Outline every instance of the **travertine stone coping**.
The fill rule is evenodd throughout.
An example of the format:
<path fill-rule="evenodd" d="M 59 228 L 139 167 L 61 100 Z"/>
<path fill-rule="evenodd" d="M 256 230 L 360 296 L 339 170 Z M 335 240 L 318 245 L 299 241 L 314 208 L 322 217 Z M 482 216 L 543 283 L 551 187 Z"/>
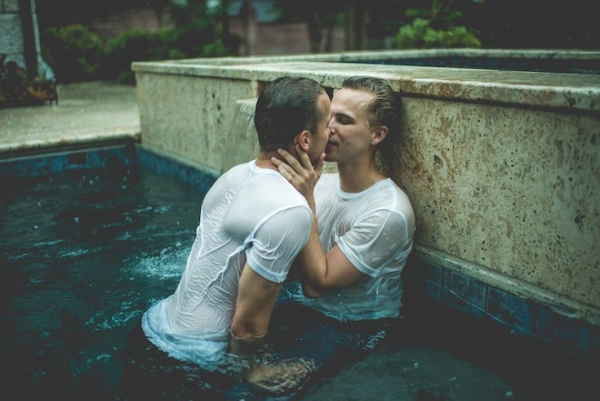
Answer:
<path fill-rule="evenodd" d="M 224 65 L 198 65 L 176 62 L 134 63 L 134 70 L 139 73 L 153 73 L 254 81 L 269 81 L 276 77 L 284 75 L 297 75 L 310 77 L 329 87 L 339 87 L 344 78 L 354 75 L 375 75 L 388 79 L 397 91 L 403 94 L 467 101 L 498 103 L 538 107 L 558 107 L 588 111 L 600 111 L 600 75 L 568 74 L 470 69 L 460 69 L 440 67 L 390 66 L 384 65 L 327 63 L 323 62 L 286 62 L 273 63 Z"/>

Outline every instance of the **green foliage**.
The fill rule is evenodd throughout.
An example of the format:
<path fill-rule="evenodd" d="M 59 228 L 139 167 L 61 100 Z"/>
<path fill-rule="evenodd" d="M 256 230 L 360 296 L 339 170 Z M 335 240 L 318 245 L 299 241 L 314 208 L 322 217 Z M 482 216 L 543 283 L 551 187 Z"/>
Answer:
<path fill-rule="evenodd" d="M 399 47 L 406 49 L 435 48 L 481 47 L 481 44 L 477 37 L 464 26 L 454 26 L 445 30 L 437 30 L 431 27 L 430 22 L 424 19 L 416 18 L 412 23 L 401 28 L 396 38 Z"/>
<path fill-rule="evenodd" d="M 198 57 L 218 57 L 236 54 L 242 38 L 232 35 L 223 39 L 222 33 L 218 27 L 218 21 L 220 14 L 225 11 L 219 7 L 213 11 L 208 10 L 204 1 L 195 0 L 195 1 L 188 0 L 188 6 L 180 6 L 172 5 L 170 9 L 174 21 L 176 25 L 173 31 L 176 37 L 175 46 L 189 58 Z"/>
<path fill-rule="evenodd" d="M 216 39 L 214 42 L 203 45 L 201 57 L 222 57 L 232 55 L 228 51 L 227 47 L 224 44 L 221 39 Z"/>
<path fill-rule="evenodd" d="M 81 25 L 71 25 L 61 28 L 51 28 L 45 31 L 42 35 L 42 41 L 44 45 L 44 53 L 48 62 L 54 70 L 57 78 L 60 82 L 75 82 L 97 78 L 103 53 L 103 44 L 100 38 L 86 27 Z"/>
<path fill-rule="evenodd" d="M 152 32 L 137 30 L 127 31 L 103 44 L 100 38 L 89 31 L 87 27 L 77 25 L 60 28 L 50 28 L 43 33 L 42 38 L 45 47 L 44 58 L 49 61 L 54 69 L 59 82 L 69 82 L 99 79 L 109 79 L 123 83 L 134 84 L 134 74 L 131 70 L 131 62 L 202 57 L 222 57 L 236 54 L 241 40 L 237 37 L 230 35 L 224 42 L 216 22 L 217 15 L 208 13 L 203 1 L 189 2 L 189 7 L 172 6 L 175 28 L 163 29 Z"/>
<path fill-rule="evenodd" d="M 447 48 L 470 47 L 481 47 L 481 43 L 473 31 L 462 25 L 455 25 L 463 16 L 463 12 L 451 8 L 456 4 L 457 0 L 432 0 L 432 3 L 429 9 L 417 9 L 413 8 L 409 9 L 405 12 L 406 16 L 416 18 L 409 24 L 401 27 L 396 37 L 397 43 L 400 48 Z M 476 3 L 483 3 L 484 0 L 458 0 L 460 2 L 464 2 L 468 1 Z"/>
<path fill-rule="evenodd" d="M 135 61 L 143 61 L 182 58 L 186 56 L 172 46 L 176 38 L 170 30 L 161 30 L 153 32 L 148 32 L 140 30 L 129 30 L 107 42 L 106 49 L 106 56 L 103 62 L 103 77 L 110 79 L 114 79 L 121 83 L 134 84 L 134 74 L 131 70 L 131 63 Z"/>

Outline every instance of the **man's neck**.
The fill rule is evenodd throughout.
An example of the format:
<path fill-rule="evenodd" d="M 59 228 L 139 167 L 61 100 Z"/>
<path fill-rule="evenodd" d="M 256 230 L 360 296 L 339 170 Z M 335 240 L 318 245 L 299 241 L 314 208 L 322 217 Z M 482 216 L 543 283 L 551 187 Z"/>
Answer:
<path fill-rule="evenodd" d="M 353 193 L 361 192 L 387 177 L 379 171 L 373 159 L 363 163 L 355 163 L 357 162 L 346 163 L 338 162 L 337 167 L 340 180 L 340 187 L 344 192 Z"/>
<path fill-rule="evenodd" d="M 257 167 L 261 168 L 277 170 L 277 166 L 275 166 L 271 160 L 271 157 L 276 157 L 280 159 L 281 159 L 281 157 L 278 152 L 275 151 L 271 152 L 265 152 L 261 151 L 257 157 L 255 163 Z"/>

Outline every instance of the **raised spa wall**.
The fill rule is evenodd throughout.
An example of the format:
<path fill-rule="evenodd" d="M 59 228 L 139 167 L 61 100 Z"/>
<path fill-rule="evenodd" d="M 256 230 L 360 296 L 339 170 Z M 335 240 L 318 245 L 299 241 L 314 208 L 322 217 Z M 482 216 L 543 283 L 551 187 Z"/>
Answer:
<path fill-rule="evenodd" d="M 408 193 L 418 219 L 414 252 L 405 272 L 407 290 L 430 296 L 466 313 L 492 319 L 519 333 L 527 333 L 551 341 L 580 354 L 600 357 L 600 79 L 600 52 L 509 52 L 473 51 L 418 53 L 396 51 L 277 57 L 206 59 L 134 63 L 141 128 L 141 147 L 215 177 L 236 163 L 256 157 L 257 140 L 239 115 L 252 112 L 253 101 L 267 82 L 279 77 L 293 75 L 313 78 L 334 92 L 347 76 L 366 75 L 385 78 L 401 96 L 402 132 L 391 159 L 383 160 L 395 182 Z M 403 58 L 429 57 L 448 60 L 458 56 L 468 59 L 537 58 L 539 64 L 576 60 L 597 71 L 583 74 L 370 64 L 384 59 L 388 64 L 401 64 Z"/>

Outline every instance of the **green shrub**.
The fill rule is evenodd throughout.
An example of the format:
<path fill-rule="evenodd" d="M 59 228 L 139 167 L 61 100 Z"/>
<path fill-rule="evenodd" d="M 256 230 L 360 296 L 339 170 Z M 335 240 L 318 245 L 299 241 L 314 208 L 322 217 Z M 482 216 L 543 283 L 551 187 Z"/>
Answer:
<path fill-rule="evenodd" d="M 429 21 L 423 19 L 417 18 L 412 23 L 401 28 L 396 38 L 399 47 L 404 49 L 437 48 L 482 47 L 478 38 L 464 26 L 454 26 L 445 30 L 437 30 L 431 27 Z"/>
<path fill-rule="evenodd" d="M 134 84 L 134 74 L 131 70 L 131 63 L 135 61 L 144 61 L 176 59 L 203 57 L 219 57 L 231 55 L 227 48 L 218 36 L 214 28 L 202 21 L 173 29 L 148 32 L 137 30 L 127 31 L 111 40 L 107 44 L 106 58 L 103 64 L 103 74 L 110 79 L 114 79 L 121 83 Z"/>
<path fill-rule="evenodd" d="M 404 15 L 416 18 L 409 24 L 401 27 L 396 37 L 398 47 L 415 49 L 422 48 L 436 48 L 481 47 L 481 43 L 473 31 L 460 24 L 455 25 L 455 21 L 460 21 L 463 17 L 463 12 L 456 9 L 471 3 L 477 3 L 481 4 L 484 0 L 432 0 L 431 4 L 429 9 L 418 9 L 412 8 L 407 10 Z"/>
<path fill-rule="evenodd" d="M 148 32 L 140 30 L 129 30 L 108 41 L 106 48 L 106 56 L 103 62 L 103 76 L 109 79 L 122 83 L 134 84 L 134 74 L 131 70 L 131 63 L 135 61 L 140 61 L 159 60 L 171 58 L 178 58 L 182 54 L 178 52 L 174 53 L 171 44 L 172 40 L 172 36 L 169 31 L 160 30 L 155 32 Z"/>
<path fill-rule="evenodd" d="M 90 80 L 98 78 L 100 63 L 103 56 L 103 44 L 100 38 L 86 27 L 81 25 L 70 25 L 59 28 L 51 28 L 42 33 L 42 42 L 44 45 L 44 53 L 47 61 L 53 69 L 58 82 L 73 82 Z"/>
<path fill-rule="evenodd" d="M 221 40 L 222 39 L 218 39 L 213 42 L 207 44 L 203 46 L 202 51 L 201 57 L 222 57 L 226 56 L 231 55 L 227 48 Z"/>
<path fill-rule="evenodd" d="M 134 84 L 134 74 L 131 70 L 131 64 L 136 61 L 145 61 L 205 57 L 219 57 L 235 55 L 241 39 L 234 34 L 222 40 L 215 15 L 207 12 L 203 2 L 192 4 L 188 7 L 170 6 L 174 17 L 175 27 L 170 29 L 162 29 L 152 32 L 140 30 L 129 30 L 108 41 L 104 47 L 100 38 L 81 25 L 75 25 L 62 28 L 49 28 L 42 36 L 44 56 L 55 70 L 58 82 L 69 82 L 98 79 L 109 79 L 123 83 Z"/>

